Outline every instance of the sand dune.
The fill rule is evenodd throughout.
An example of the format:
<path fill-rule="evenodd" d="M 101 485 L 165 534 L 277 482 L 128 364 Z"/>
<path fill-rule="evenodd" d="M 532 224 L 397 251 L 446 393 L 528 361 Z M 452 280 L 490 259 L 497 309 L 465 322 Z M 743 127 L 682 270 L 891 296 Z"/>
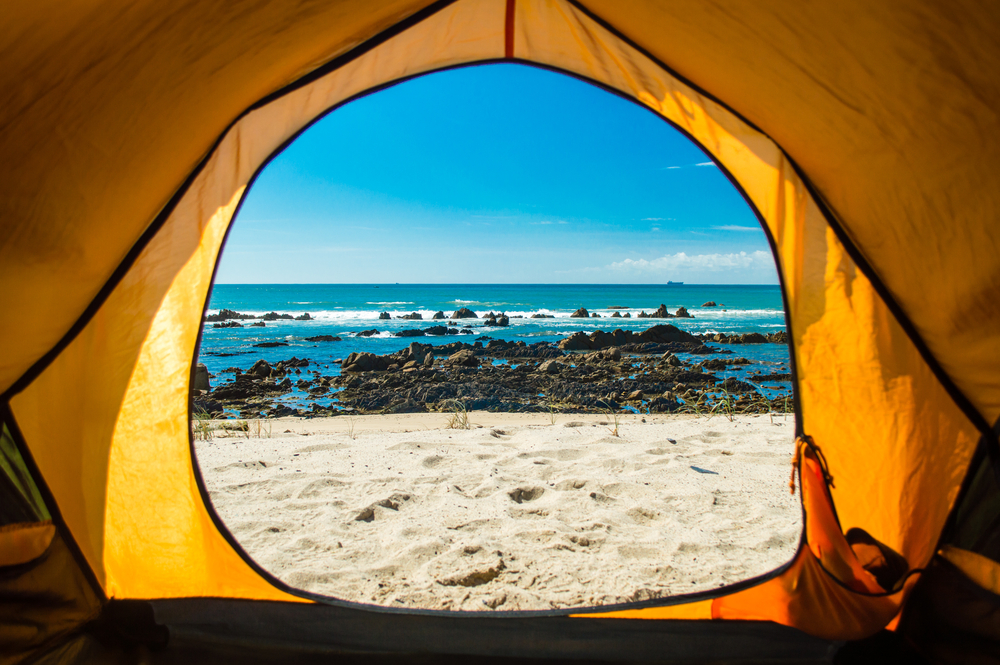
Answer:
<path fill-rule="evenodd" d="M 445 429 L 446 415 L 432 414 L 273 420 L 270 438 L 217 438 L 197 444 L 197 454 L 215 508 L 248 553 L 266 569 L 292 586 L 341 599 L 397 607 L 483 611 L 529 610 L 606 605 L 710 589 L 766 573 L 792 558 L 802 529 L 798 498 L 787 491 L 794 427 L 792 419 L 747 416 L 735 419 L 664 416 L 622 418 L 616 437 L 606 417 L 558 415 L 553 425 L 547 415 L 473 413 L 471 430 Z"/>

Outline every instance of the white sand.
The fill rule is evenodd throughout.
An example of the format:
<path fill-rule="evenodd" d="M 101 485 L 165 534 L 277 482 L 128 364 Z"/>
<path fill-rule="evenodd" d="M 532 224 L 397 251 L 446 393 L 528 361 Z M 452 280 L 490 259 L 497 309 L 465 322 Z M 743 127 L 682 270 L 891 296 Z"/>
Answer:
<path fill-rule="evenodd" d="M 467 610 L 526 610 L 605 605 L 711 589 L 768 572 L 792 558 L 802 529 L 798 498 L 788 491 L 794 424 L 791 417 L 746 416 L 731 422 L 721 417 L 662 416 L 621 418 L 618 437 L 608 417 L 557 415 L 553 426 L 548 415 L 471 413 L 472 430 L 445 429 L 446 415 L 434 414 L 272 420 L 271 438 L 219 438 L 197 444 L 197 453 L 215 508 L 248 553 L 263 567 L 291 586 L 348 600 L 397 607 Z"/>

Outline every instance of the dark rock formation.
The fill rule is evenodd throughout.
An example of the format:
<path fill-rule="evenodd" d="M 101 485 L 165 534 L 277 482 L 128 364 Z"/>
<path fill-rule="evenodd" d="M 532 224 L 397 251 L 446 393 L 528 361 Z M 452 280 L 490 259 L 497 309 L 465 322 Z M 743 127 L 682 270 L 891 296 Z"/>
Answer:
<path fill-rule="evenodd" d="M 677 318 L 694 318 L 686 309 L 685 307 L 679 307 L 675 312 L 673 316 Z"/>
<path fill-rule="evenodd" d="M 577 350 L 595 350 L 613 346 L 621 347 L 630 344 L 642 344 L 646 343 L 661 344 L 676 342 L 692 343 L 700 346 L 699 340 L 692 335 L 681 330 L 671 325 L 664 324 L 652 327 L 640 333 L 618 329 L 610 333 L 598 330 L 588 335 L 582 332 L 578 332 L 559 342 L 559 348 L 566 351 Z"/>
<path fill-rule="evenodd" d="M 244 326 L 236 321 L 228 321 L 223 323 L 217 323 L 213 324 L 213 328 L 243 328 Z"/>
<path fill-rule="evenodd" d="M 250 324 L 250 327 L 258 327 L 262 328 L 267 326 L 266 325 L 264 321 L 260 321 Z"/>
<path fill-rule="evenodd" d="M 589 312 L 585 308 L 581 307 L 570 315 L 570 318 L 590 318 Z"/>
<path fill-rule="evenodd" d="M 714 307 L 718 306 L 716 302 L 712 301 L 707 301 L 709 302 L 703 303 L 702 307 Z"/>
<path fill-rule="evenodd" d="M 369 337 L 374 336 L 379 334 L 379 331 L 376 329 L 369 329 L 371 330 L 366 330 L 356 333 L 355 337 Z"/>
<path fill-rule="evenodd" d="M 279 314 L 273 311 L 265 314 L 260 318 L 265 321 L 289 320 L 293 320 L 293 316 L 289 314 Z"/>
<path fill-rule="evenodd" d="M 446 318 L 444 312 L 442 311 L 437 311 L 431 318 L 434 320 L 442 320 Z"/>
<path fill-rule="evenodd" d="M 379 314 L 378 319 L 381 320 L 389 320 L 392 318 L 390 314 L 388 312 L 384 311 Z"/>
<path fill-rule="evenodd" d="M 542 313 L 535 313 L 537 314 L 532 314 L 530 318 L 535 319 L 546 319 L 555 318 L 554 315 L 540 314 Z"/>
<path fill-rule="evenodd" d="M 476 313 L 467 308 L 463 307 L 454 312 L 454 314 L 449 318 L 454 319 L 479 318 Z"/>
<path fill-rule="evenodd" d="M 205 322 L 218 322 L 236 319 L 240 320 L 253 319 L 257 318 L 256 316 L 249 314 L 241 313 L 228 309 L 222 309 L 219 313 L 212 315 L 205 316 Z"/>
<path fill-rule="evenodd" d="M 289 346 L 289 343 L 283 342 L 276 342 L 272 341 L 270 342 L 263 342 L 251 345 L 254 347 L 261 348 L 274 348 L 284 346 Z"/>
<path fill-rule="evenodd" d="M 418 312 L 412 312 L 412 313 L 404 315 L 398 318 L 406 320 L 423 320 L 422 315 Z"/>
<path fill-rule="evenodd" d="M 306 321 L 313 320 L 311 316 L 308 312 L 307 312 L 295 317 L 294 316 L 294 320 L 299 321 Z"/>
<path fill-rule="evenodd" d="M 317 342 L 331 342 L 342 341 L 339 336 L 325 335 L 317 335 L 319 336 L 306 337 L 304 341 Z"/>
<path fill-rule="evenodd" d="M 198 391 L 207 391 L 211 390 L 209 373 L 205 364 L 197 363 L 195 367 L 192 389 Z"/>

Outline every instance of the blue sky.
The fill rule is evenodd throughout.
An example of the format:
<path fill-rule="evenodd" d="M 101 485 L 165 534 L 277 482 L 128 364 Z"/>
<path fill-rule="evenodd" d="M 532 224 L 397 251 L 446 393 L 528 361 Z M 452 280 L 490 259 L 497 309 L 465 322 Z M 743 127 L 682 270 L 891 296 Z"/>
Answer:
<path fill-rule="evenodd" d="M 266 167 L 248 194 L 227 241 L 217 279 L 221 283 L 647 283 L 777 283 L 774 264 L 762 230 L 744 200 L 708 158 L 685 137 L 648 110 L 569 77 L 518 65 L 490 65 L 453 70 L 422 77 L 352 102 L 320 120 Z"/>

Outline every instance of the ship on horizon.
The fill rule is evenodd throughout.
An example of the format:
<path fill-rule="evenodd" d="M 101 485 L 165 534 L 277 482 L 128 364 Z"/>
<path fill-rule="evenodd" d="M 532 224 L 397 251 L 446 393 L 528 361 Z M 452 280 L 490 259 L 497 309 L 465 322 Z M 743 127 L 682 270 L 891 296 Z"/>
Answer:
<path fill-rule="evenodd" d="M 682 285 L 685 283 L 682 281 L 669 281 L 665 284 L 669 286 L 672 285 Z"/>

